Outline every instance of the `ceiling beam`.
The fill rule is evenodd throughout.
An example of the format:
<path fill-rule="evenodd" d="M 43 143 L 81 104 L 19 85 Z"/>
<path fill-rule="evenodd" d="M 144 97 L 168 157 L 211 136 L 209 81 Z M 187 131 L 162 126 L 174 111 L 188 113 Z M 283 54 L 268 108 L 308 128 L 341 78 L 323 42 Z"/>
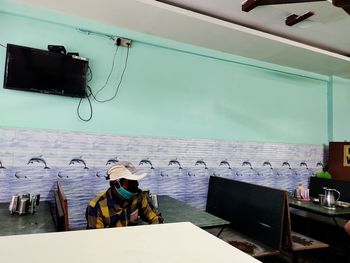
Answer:
<path fill-rule="evenodd" d="M 258 4 L 256 0 L 245 0 L 247 1 L 243 2 L 241 7 L 242 9 L 242 11 L 247 12 L 251 11 L 253 9 L 258 6 Z"/>
<path fill-rule="evenodd" d="M 246 1 L 242 3 L 242 11 L 248 12 L 257 7 L 258 6 L 267 5 L 271 5 L 290 4 L 300 3 L 311 2 L 316 2 L 327 1 L 325 0 L 246 0 Z M 342 1 L 336 0 L 332 0 L 335 1 L 340 2 Z"/>
<path fill-rule="evenodd" d="M 299 16 L 295 14 L 289 15 L 285 20 L 285 24 L 288 26 L 292 26 L 307 19 L 308 18 L 314 15 L 314 12 L 310 11 L 304 14 Z"/>

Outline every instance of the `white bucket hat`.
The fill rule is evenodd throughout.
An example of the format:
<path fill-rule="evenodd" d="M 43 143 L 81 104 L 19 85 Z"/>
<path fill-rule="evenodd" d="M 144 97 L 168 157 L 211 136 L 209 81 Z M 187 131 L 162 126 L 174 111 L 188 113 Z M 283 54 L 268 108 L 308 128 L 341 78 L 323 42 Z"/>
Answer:
<path fill-rule="evenodd" d="M 142 179 L 148 174 L 143 172 L 138 172 L 136 168 L 130 163 L 124 162 L 120 162 L 120 163 L 113 165 L 107 172 L 107 177 L 110 181 L 114 181 L 123 178 L 129 180 L 135 180 L 137 181 Z"/>

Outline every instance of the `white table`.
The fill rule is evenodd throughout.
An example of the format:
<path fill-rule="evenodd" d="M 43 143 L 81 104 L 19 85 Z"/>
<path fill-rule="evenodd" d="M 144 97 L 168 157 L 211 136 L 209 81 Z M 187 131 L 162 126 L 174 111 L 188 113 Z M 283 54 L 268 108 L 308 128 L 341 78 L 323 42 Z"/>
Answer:
<path fill-rule="evenodd" d="M 180 223 L 153 225 L 149 225 L 129 227 L 94 230 L 86 230 L 66 232 L 9 236 L 0 237 L 0 262 L 4 262 L 67 263 L 79 262 L 90 263 L 116 261 L 126 263 L 145 263 L 149 262 L 170 263 L 175 263 L 196 262 L 200 263 L 227 262 L 254 263 L 259 261 L 210 234 L 189 222 Z"/>

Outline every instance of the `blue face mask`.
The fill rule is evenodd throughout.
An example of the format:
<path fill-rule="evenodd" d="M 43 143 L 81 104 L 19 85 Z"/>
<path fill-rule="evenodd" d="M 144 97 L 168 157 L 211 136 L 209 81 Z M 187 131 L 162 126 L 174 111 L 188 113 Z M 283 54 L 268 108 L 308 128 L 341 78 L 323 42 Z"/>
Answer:
<path fill-rule="evenodd" d="M 117 187 L 115 188 L 117 192 L 120 196 L 126 200 L 129 200 L 133 198 L 137 193 L 134 193 L 127 190 L 123 187 L 120 185 L 119 181 L 117 181 L 120 187 L 118 189 Z"/>

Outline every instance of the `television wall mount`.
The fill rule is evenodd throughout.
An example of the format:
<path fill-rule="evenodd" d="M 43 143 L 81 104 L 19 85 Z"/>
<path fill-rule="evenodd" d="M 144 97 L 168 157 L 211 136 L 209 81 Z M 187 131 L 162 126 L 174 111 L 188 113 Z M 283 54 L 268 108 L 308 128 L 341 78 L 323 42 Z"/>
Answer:
<path fill-rule="evenodd" d="M 51 52 L 57 53 L 61 54 L 66 55 L 66 50 L 64 46 L 60 45 L 48 45 L 48 50 Z"/>

